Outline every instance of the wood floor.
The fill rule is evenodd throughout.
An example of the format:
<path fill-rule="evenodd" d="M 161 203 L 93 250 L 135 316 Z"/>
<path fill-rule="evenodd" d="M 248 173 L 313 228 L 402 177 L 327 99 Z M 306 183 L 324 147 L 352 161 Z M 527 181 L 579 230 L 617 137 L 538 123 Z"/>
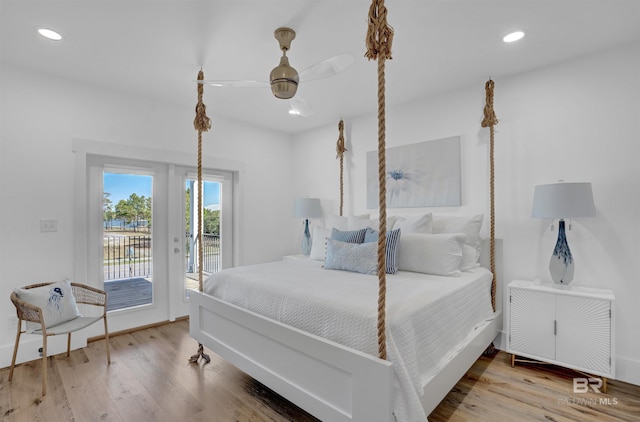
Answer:
<path fill-rule="evenodd" d="M 112 364 L 107 367 L 103 340 L 92 342 L 84 349 L 73 351 L 68 360 L 63 354 L 48 358 L 49 378 L 47 396 L 41 397 L 40 361 L 25 363 L 15 369 L 13 382 L 7 382 L 9 368 L 0 370 L 0 421 L 79 421 L 218 421 L 222 422 L 277 421 L 303 422 L 316 420 L 213 354 L 211 363 L 205 366 L 188 363 L 188 358 L 197 351 L 197 343 L 189 336 L 187 320 L 111 337 Z M 428 418 L 432 421 L 640 421 L 640 387 L 611 380 L 607 394 L 573 393 L 574 372 L 551 366 L 521 365 L 511 368 L 509 355 L 501 352 L 494 356 L 480 358 L 472 368 Z"/>

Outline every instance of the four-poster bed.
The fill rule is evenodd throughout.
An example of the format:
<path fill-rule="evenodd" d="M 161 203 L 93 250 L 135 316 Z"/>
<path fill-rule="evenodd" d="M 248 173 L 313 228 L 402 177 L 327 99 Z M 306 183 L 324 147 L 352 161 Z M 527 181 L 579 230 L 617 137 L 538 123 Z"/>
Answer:
<path fill-rule="evenodd" d="M 201 279 L 199 291 L 190 293 L 190 334 L 200 342 L 199 352 L 190 359 L 197 362 L 205 346 L 270 388 L 315 416 L 327 421 L 363 421 L 424 420 L 497 336 L 501 325 L 501 310 L 496 308 L 496 291 L 501 291 L 496 274 L 497 253 L 493 227 L 493 162 L 491 166 L 491 232 L 489 262 L 483 257 L 482 266 L 457 278 L 403 271 L 394 276 L 387 303 L 387 252 L 386 177 L 384 128 L 384 61 L 390 58 L 390 42 L 394 31 L 387 25 L 384 2 L 374 0 L 370 12 L 367 58 L 378 60 L 379 138 L 378 146 L 380 206 L 377 248 L 377 311 L 372 307 L 370 275 L 328 270 L 310 259 L 233 268 L 214 275 L 208 280 L 206 293 Z M 441 343 L 449 350 L 444 357 L 438 348 L 429 356 L 422 352 L 430 346 Z M 343 125 L 341 120 L 338 147 L 339 158 L 344 151 Z M 377 325 L 377 358 L 371 347 L 374 326 Z M 491 120 L 491 157 L 493 161 L 493 125 Z M 445 342 L 456 334 L 458 338 L 451 345 Z M 405 332 L 411 332 L 410 339 L 404 340 Z M 342 215 L 342 182 L 340 211 Z M 427 333 L 432 325 L 435 332 Z M 364 335 L 364 344 L 358 341 Z M 432 368 L 426 363 L 435 362 Z"/>

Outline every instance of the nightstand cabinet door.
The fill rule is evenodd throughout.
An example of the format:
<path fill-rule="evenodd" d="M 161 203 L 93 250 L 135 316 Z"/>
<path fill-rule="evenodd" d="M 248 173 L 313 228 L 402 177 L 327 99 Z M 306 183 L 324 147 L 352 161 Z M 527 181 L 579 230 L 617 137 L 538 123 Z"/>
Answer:
<path fill-rule="evenodd" d="M 556 360 L 565 363 L 570 366 L 587 369 L 596 373 L 611 374 L 611 301 L 590 298 L 562 295 L 558 295 L 556 303 L 557 332 L 556 341 Z"/>
<path fill-rule="evenodd" d="M 554 332 L 554 322 L 556 314 L 555 295 L 526 289 L 511 289 L 510 294 L 510 349 L 521 355 L 533 358 L 537 357 L 555 360 L 556 346 Z"/>
<path fill-rule="evenodd" d="M 560 286 L 528 281 L 514 280 L 508 285 L 509 299 L 507 311 L 507 353 L 563 366 L 594 375 L 615 378 L 615 365 L 614 354 L 615 336 L 614 309 L 615 297 L 612 291 L 579 286 Z"/>

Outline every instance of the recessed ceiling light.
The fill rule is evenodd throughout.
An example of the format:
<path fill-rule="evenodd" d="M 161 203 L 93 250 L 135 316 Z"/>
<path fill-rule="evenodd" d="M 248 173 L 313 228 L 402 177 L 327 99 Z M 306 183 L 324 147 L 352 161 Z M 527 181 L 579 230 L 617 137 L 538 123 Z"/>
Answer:
<path fill-rule="evenodd" d="M 525 34 L 521 31 L 515 31 L 503 37 L 503 41 L 507 43 L 509 43 L 517 41 L 523 38 Z"/>
<path fill-rule="evenodd" d="M 39 30 L 38 28 L 38 33 L 44 37 L 49 39 L 51 40 L 58 41 L 62 39 L 62 36 L 58 33 L 52 30 L 44 28 L 40 28 Z"/>

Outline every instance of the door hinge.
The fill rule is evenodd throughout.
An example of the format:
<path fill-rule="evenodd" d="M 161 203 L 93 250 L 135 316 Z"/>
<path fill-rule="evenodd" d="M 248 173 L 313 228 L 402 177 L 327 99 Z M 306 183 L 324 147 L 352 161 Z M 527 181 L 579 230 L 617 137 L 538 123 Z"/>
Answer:
<path fill-rule="evenodd" d="M 557 320 L 554 320 L 554 335 L 557 335 Z"/>
<path fill-rule="evenodd" d="M 510 294 L 509 299 L 509 303 L 513 302 L 512 301 L 512 297 Z"/>

